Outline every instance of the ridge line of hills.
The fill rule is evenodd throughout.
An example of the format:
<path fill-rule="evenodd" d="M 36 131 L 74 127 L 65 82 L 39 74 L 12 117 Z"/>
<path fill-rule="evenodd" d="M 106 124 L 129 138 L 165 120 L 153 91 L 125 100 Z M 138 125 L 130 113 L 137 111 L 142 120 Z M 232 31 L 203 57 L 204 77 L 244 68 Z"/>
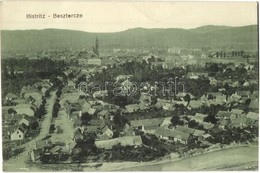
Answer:
<path fill-rule="evenodd" d="M 100 41 L 100 47 L 105 49 L 122 48 L 151 48 L 155 47 L 162 48 L 176 47 L 199 48 L 205 47 L 218 48 L 250 49 L 257 49 L 258 45 L 258 26 L 256 25 L 243 26 L 239 27 L 207 25 L 192 29 L 170 28 L 153 28 L 155 29 L 137 28 L 129 29 L 124 31 L 109 33 L 96 33 L 81 31 L 49 28 L 40 30 L 2 30 L 1 33 L 2 51 L 22 51 L 39 50 L 62 49 L 67 49 L 71 48 L 80 50 L 83 48 L 90 49 L 94 44 L 96 37 L 98 37 Z"/>

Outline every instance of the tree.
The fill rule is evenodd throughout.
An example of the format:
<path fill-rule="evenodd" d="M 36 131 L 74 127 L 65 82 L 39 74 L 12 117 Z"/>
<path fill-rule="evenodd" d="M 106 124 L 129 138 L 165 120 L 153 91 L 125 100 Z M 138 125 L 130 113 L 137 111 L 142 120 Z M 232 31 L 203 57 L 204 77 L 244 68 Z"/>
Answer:
<path fill-rule="evenodd" d="M 188 106 L 190 102 L 191 98 L 189 94 L 186 94 L 184 98 L 184 101 L 188 102 L 186 106 L 188 107 Z"/>
<path fill-rule="evenodd" d="M 174 126 L 175 126 L 179 125 L 180 119 L 181 118 L 177 116 L 173 116 L 171 120 L 171 121 L 173 125 Z"/>
<path fill-rule="evenodd" d="M 114 121 L 115 125 L 119 128 L 116 129 L 122 129 L 125 125 L 127 123 L 127 119 L 123 116 L 119 115 L 121 114 L 116 114 L 114 117 Z"/>
<path fill-rule="evenodd" d="M 198 123 L 194 120 L 192 120 L 188 122 L 188 126 L 189 128 L 193 128 L 197 127 Z"/>

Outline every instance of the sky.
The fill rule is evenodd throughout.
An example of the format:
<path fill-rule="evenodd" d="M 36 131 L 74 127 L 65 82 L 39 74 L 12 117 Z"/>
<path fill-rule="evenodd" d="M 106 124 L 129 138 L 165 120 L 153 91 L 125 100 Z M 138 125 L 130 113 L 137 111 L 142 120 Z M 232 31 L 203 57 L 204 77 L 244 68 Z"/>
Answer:
<path fill-rule="evenodd" d="M 257 24 L 257 2 L 117 2 L 113 1 L 109 2 L 88 2 L 80 0 L 76 1 L 33 1 L 3 0 L 0 4 L 1 11 L 0 20 L 1 28 L 4 30 L 15 30 L 36 29 L 53 28 L 77 30 L 92 32 L 116 32 L 138 27 L 147 28 L 181 28 L 188 29 L 206 25 L 216 25 L 237 26 L 241 26 Z M 77 19 L 56 19 L 52 18 L 53 13 L 62 14 L 82 14 L 84 17 Z M 25 14 L 43 14 L 51 16 L 44 19 L 27 19 Z"/>

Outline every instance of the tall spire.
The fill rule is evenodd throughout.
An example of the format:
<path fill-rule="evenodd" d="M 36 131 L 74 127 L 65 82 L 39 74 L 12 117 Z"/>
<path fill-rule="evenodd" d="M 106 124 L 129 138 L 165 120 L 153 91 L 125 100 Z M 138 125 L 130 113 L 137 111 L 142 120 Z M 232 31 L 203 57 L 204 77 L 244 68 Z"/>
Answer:
<path fill-rule="evenodd" d="M 99 44 L 98 37 L 96 37 L 96 43 L 94 49 L 94 53 L 99 56 Z"/>

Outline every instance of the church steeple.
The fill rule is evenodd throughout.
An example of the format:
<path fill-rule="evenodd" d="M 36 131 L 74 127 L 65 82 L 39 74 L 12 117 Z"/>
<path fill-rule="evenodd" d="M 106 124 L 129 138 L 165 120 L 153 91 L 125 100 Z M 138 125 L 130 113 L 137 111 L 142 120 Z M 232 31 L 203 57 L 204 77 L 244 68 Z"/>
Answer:
<path fill-rule="evenodd" d="M 97 55 L 99 56 L 99 41 L 97 36 L 96 39 L 95 46 L 93 46 L 93 52 Z"/>

